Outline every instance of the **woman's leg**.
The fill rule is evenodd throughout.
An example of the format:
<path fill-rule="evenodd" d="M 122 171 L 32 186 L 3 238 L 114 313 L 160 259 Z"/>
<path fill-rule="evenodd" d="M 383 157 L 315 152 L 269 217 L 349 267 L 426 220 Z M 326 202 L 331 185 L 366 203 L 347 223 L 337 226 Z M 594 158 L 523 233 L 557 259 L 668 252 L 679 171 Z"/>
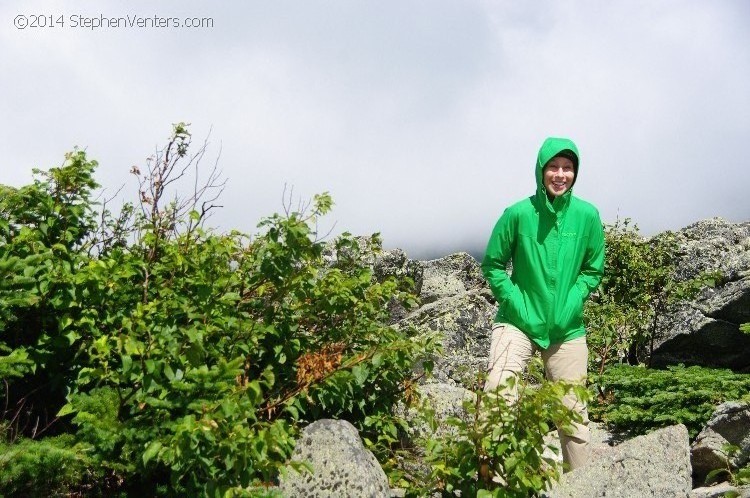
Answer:
<path fill-rule="evenodd" d="M 500 385 L 504 385 L 511 376 L 519 377 L 528 364 L 534 351 L 534 346 L 527 336 L 513 325 L 502 323 L 495 323 L 492 330 L 488 369 L 488 375 L 484 387 L 485 392 L 493 391 Z M 514 402 L 517 398 L 517 382 L 512 389 L 503 390 L 503 395 L 508 402 Z"/>
<path fill-rule="evenodd" d="M 554 344 L 542 352 L 547 378 L 552 381 L 565 381 L 573 383 L 586 383 L 588 352 L 585 336 L 560 344 Z M 558 428 L 563 456 L 563 461 L 569 465 L 570 470 L 583 466 L 587 463 L 589 456 L 590 431 L 588 426 L 589 422 L 586 405 L 583 401 L 579 400 L 573 393 L 569 393 L 563 400 L 565 406 L 577 412 L 582 418 L 581 423 L 573 424 L 573 431 L 568 434 Z"/>

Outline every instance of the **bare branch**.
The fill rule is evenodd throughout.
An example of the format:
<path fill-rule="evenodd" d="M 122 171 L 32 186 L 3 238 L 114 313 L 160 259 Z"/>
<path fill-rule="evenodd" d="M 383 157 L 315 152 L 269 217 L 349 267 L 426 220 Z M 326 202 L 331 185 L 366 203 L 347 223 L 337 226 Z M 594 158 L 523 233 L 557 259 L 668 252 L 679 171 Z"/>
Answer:
<path fill-rule="evenodd" d="M 294 188 L 293 184 L 290 188 L 288 199 L 286 194 L 287 192 L 287 183 L 285 183 L 282 194 L 282 207 L 287 218 L 291 215 L 291 205 L 293 197 Z"/>
<path fill-rule="evenodd" d="M 316 219 L 315 224 L 315 238 L 314 242 L 321 242 L 319 241 L 325 240 L 330 236 L 334 229 L 337 223 L 335 221 L 329 230 L 323 237 L 319 237 L 318 232 L 318 223 Z"/>

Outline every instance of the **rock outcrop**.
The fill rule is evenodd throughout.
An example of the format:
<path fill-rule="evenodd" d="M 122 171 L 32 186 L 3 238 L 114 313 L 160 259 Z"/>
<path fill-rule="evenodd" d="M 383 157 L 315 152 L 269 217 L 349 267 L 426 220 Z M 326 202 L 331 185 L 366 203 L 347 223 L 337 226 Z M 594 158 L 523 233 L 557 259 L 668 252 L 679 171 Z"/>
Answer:
<path fill-rule="evenodd" d="M 692 301 L 681 304 L 671 313 L 659 319 L 654 349 L 651 359 L 654 366 L 663 366 L 680 363 L 713 367 L 730 368 L 736 371 L 750 372 L 750 356 L 744 353 L 750 349 L 750 336 L 739 331 L 740 324 L 750 322 L 750 222 L 733 224 L 719 218 L 714 218 L 695 223 L 677 232 L 676 236 L 680 251 L 676 279 L 683 281 L 695 277 L 704 272 L 718 271 L 722 277 L 715 288 L 704 290 Z"/>
<path fill-rule="evenodd" d="M 443 354 L 436 358 L 433 373 L 434 379 L 439 382 L 453 383 L 469 388 L 473 386 L 479 373 L 486 370 L 487 364 L 492 321 L 496 312 L 496 306 L 489 302 L 490 296 L 487 291 L 473 290 L 435 301 L 423 306 L 410 314 L 401 322 L 405 325 L 413 325 L 419 329 L 437 331 L 443 347 Z"/>
<path fill-rule="evenodd" d="M 724 498 L 728 497 L 745 498 L 750 498 L 750 487 L 746 486 L 734 486 L 729 483 L 724 482 L 716 485 L 697 488 L 693 489 L 690 494 L 690 498 Z"/>
<path fill-rule="evenodd" d="M 613 446 L 622 440 L 617 435 L 613 434 L 607 430 L 606 425 L 592 421 L 589 422 L 591 459 L 598 458 L 608 453 Z M 561 470 L 563 467 L 563 459 L 560 444 L 559 435 L 557 430 L 553 430 L 544 437 L 545 448 L 544 455 L 548 459 L 556 461 Z"/>
<path fill-rule="evenodd" d="M 421 293 L 423 282 L 423 267 L 421 262 L 408 259 L 404 251 L 395 248 L 394 250 L 382 251 L 376 258 L 372 264 L 374 275 L 377 280 L 381 282 L 389 277 L 395 277 L 400 280 L 405 277 L 411 280 L 414 284 L 414 293 L 418 295 Z M 404 319 L 408 315 L 408 310 L 399 302 L 393 300 L 387 304 L 391 323 L 396 323 Z"/>
<path fill-rule="evenodd" d="M 698 435 L 692 446 L 691 459 L 695 482 L 699 484 L 704 483 L 707 475 L 711 470 L 729 467 L 733 472 L 750 462 L 750 403 L 729 402 L 723 404 L 718 407 L 705 427 Z M 738 450 L 735 454 L 727 454 L 725 449 L 727 445 L 737 446 Z"/>
<path fill-rule="evenodd" d="M 492 322 L 497 310 L 496 304 L 482 276 L 480 266 L 468 253 L 458 253 L 446 257 L 421 263 L 423 269 L 420 299 L 422 306 L 405 317 L 401 324 L 437 332 L 443 346 L 443 354 L 435 360 L 433 375 L 435 381 L 473 388 L 479 373 L 486 370 Z"/>
<path fill-rule="evenodd" d="M 382 281 L 389 276 L 393 276 L 400 279 L 406 277 L 410 278 L 414 283 L 414 289 L 415 293 L 420 294 L 422 290 L 424 270 L 420 261 L 408 259 L 404 251 L 400 249 L 392 249 L 394 250 L 383 251 L 378 255 L 373 263 L 373 268 L 375 276 L 378 281 Z"/>
<path fill-rule="evenodd" d="M 437 423 L 437 429 L 433 430 L 419 415 L 419 411 L 415 408 L 406 408 L 400 404 L 395 411 L 407 421 L 408 427 L 406 435 L 412 442 L 428 436 L 439 437 L 449 437 L 455 435 L 458 429 L 445 423 L 451 416 L 466 420 L 467 415 L 463 407 L 464 402 L 476 402 L 476 394 L 472 391 L 455 385 L 442 383 L 431 383 L 416 387 L 421 400 L 434 412 L 434 418 Z"/>
<path fill-rule="evenodd" d="M 546 496 L 550 498 L 568 497 L 572 498 L 605 497 L 617 498 L 648 497 L 688 497 L 692 487 L 690 471 L 690 454 L 687 429 L 682 424 L 655 431 L 647 435 L 637 437 L 612 448 L 585 466 L 564 475 L 559 483 L 553 486 Z"/>
<path fill-rule="evenodd" d="M 464 416 L 462 401 L 473 398 L 478 374 L 486 369 L 492 322 L 498 307 L 482 276 L 479 264 L 468 254 L 460 253 L 429 261 L 410 261 L 400 249 L 381 252 L 367 261 L 379 281 L 391 275 L 412 278 L 422 306 L 412 311 L 390 304 L 391 322 L 437 333 L 443 344 L 443 353 L 435 359 L 434 377 L 417 389 L 429 401 L 439 422 L 437 433 L 451 437 L 452 427 L 439 423 L 452 416 Z M 724 447 L 728 442 L 741 448 L 729 461 L 734 470 L 750 462 L 750 404 L 727 403 L 719 407 L 690 450 L 687 429 L 680 424 L 614 445 L 610 435 L 601 430 L 595 438 L 590 465 L 567 474 L 544 496 L 553 497 L 714 497 L 730 491 L 750 498 L 750 489 L 723 484 L 691 490 L 693 484 L 702 486 L 706 473 L 727 463 Z M 733 224 L 717 218 L 696 223 L 674 234 L 680 249 L 676 279 L 685 281 L 707 271 L 722 273 L 717 287 L 703 290 L 694 300 L 682 304 L 658 321 L 655 347 L 651 359 L 654 367 L 680 363 L 729 368 L 750 373 L 750 336 L 739 331 L 740 324 L 750 322 L 750 222 Z M 313 474 L 289 471 L 280 486 L 286 496 L 391 496 L 387 480 L 371 453 L 364 448 L 354 427 L 345 422 L 325 420 L 309 425 L 295 449 L 294 459 L 311 462 Z M 413 411 L 400 407 L 396 409 L 409 421 L 408 439 L 415 441 L 433 432 Z M 334 266 L 340 256 L 330 249 L 326 256 Z M 423 461 L 410 464 L 425 467 Z"/>
<path fill-rule="evenodd" d="M 443 298 L 452 297 L 473 290 L 483 289 L 487 287 L 479 265 L 475 259 L 467 253 L 462 252 L 453 254 L 439 259 L 431 260 L 422 263 L 423 271 L 423 281 L 420 294 L 420 298 L 423 304 L 428 304 Z"/>
<path fill-rule="evenodd" d="M 312 472 L 297 472 L 288 465 L 279 487 L 284 496 L 293 497 L 303 497 L 336 498 L 344 496 L 370 498 L 387 497 L 391 496 L 387 477 L 372 453 L 365 448 L 355 427 L 346 421 L 325 419 L 317 421 L 306 427 L 297 443 L 292 457 L 292 461 L 307 462 L 312 468 Z"/>

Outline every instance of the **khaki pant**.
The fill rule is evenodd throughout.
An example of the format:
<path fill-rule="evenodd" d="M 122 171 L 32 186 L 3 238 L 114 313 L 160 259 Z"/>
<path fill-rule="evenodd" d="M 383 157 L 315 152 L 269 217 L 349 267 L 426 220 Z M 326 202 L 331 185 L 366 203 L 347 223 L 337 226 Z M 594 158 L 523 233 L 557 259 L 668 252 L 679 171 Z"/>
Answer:
<path fill-rule="evenodd" d="M 586 382 L 588 353 L 585 336 L 560 344 L 553 344 L 546 350 L 540 348 L 518 329 L 510 324 L 497 323 L 493 326 L 488 368 L 489 372 L 484 391 L 491 391 L 510 377 L 520 375 L 528 364 L 535 350 L 540 349 L 545 368 L 546 376 L 551 381 L 565 381 L 579 383 Z M 573 432 L 568 434 L 558 428 L 564 462 L 571 470 L 583 466 L 588 461 L 590 436 L 588 425 L 589 421 L 586 405 L 570 392 L 563 400 L 564 404 L 581 415 L 582 423 L 573 424 Z M 517 391 L 515 387 L 504 394 L 505 398 L 510 402 L 517 400 Z"/>

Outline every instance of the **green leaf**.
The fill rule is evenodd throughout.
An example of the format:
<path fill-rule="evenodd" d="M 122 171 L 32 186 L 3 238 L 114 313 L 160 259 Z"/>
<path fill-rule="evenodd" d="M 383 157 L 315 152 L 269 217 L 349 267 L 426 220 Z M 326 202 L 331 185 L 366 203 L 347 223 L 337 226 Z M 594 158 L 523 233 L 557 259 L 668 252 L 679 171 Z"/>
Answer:
<path fill-rule="evenodd" d="M 357 384 L 361 386 L 366 382 L 368 374 L 369 374 L 369 370 L 366 365 L 362 364 L 358 364 L 352 368 L 352 373 L 354 377 Z"/>
<path fill-rule="evenodd" d="M 68 341 L 68 345 L 72 345 L 81 337 L 80 334 L 75 331 L 71 331 L 63 335 Z"/>
<path fill-rule="evenodd" d="M 145 363 L 146 371 L 151 374 L 155 372 L 156 366 L 156 362 L 152 359 L 148 359 L 143 363 Z"/>
<path fill-rule="evenodd" d="M 58 417 L 62 417 L 76 412 L 77 411 L 71 403 L 67 403 L 58 411 L 57 415 Z"/>
<path fill-rule="evenodd" d="M 224 460 L 224 466 L 226 470 L 232 470 L 234 467 L 236 460 L 235 456 L 231 454 L 227 454 Z"/>
<path fill-rule="evenodd" d="M 259 382 L 256 380 L 252 380 L 254 381 L 249 382 L 247 386 L 247 392 L 250 400 L 253 405 L 256 405 L 260 403 L 262 399 L 262 389 Z"/>
<path fill-rule="evenodd" d="M 122 365 L 122 369 L 124 373 L 129 373 L 132 368 L 132 364 L 133 362 L 131 356 L 127 355 L 122 355 L 121 358 Z"/>
<path fill-rule="evenodd" d="M 144 465 L 148 464 L 148 462 L 158 455 L 159 452 L 162 448 L 162 443 L 158 441 L 153 441 L 155 442 L 150 443 L 144 452 L 142 458 Z"/>
<path fill-rule="evenodd" d="M 172 382 L 175 378 L 175 374 L 173 370 L 169 364 L 165 363 L 163 367 L 165 377 Z"/>

